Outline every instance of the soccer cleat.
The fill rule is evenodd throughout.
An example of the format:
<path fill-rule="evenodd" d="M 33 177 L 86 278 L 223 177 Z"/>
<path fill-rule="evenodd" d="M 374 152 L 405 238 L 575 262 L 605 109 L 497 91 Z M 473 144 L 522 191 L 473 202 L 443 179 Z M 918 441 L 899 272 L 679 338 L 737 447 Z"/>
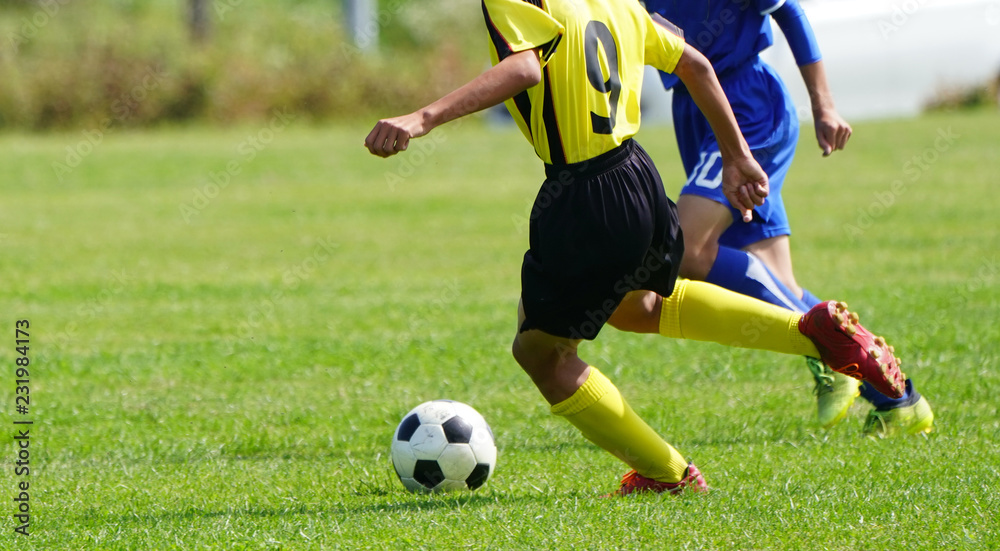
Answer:
<path fill-rule="evenodd" d="M 934 414 L 927 400 L 917 392 L 908 384 L 911 393 L 909 399 L 905 405 L 885 410 L 874 409 L 868 415 L 863 430 L 865 434 L 882 437 L 892 436 L 899 433 L 912 434 L 930 433 L 933 429 Z"/>
<path fill-rule="evenodd" d="M 650 492 L 676 494 L 689 487 L 691 492 L 706 492 L 708 488 L 704 478 L 698 469 L 693 463 L 689 463 L 684 476 L 679 482 L 673 483 L 660 482 L 641 475 L 634 470 L 630 471 L 622 477 L 620 489 L 611 495 L 624 496 L 634 493 Z"/>
<path fill-rule="evenodd" d="M 800 332 L 812 340 L 821 355 L 821 360 L 833 370 L 856 379 L 868 381 L 876 390 L 892 398 L 901 398 L 905 391 L 904 376 L 899 367 L 899 360 L 894 357 L 894 349 L 886 344 L 885 339 L 873 335 L 858 323 L 858 314 L 847 311 L 847 304 L 842 302 L 826 301 L 815 306 L 801 318 L 798 327 Z"/>
<path fill-rule="evenodd" d="M 821 426 L 825 429 L 831 428 L 845 418 L 855 399 L 860 394 L 859 390 L 860 382 L 853 378 L 834 372 L 819 360 L 806 357 L 807 364 L 813 374 L 816 384 L 814 390 L 817 398 L 818 420 Z"/>

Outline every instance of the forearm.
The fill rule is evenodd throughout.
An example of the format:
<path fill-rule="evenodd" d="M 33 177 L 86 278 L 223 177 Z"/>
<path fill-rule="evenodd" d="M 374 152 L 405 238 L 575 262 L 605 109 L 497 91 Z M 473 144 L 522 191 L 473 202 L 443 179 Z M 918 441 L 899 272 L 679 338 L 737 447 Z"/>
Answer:
<path fill-rule="evenodd" d="M 418 111 L 425 121 L 427 131 L 458 118 L 496 105 L 539 83 L 541 78 L 541 69 L 537 52 L 533 50 L 526 50 L 509 56 L 493 67 L 466 84 Z"/>
<path fill-rule="evenodd" d="M 724 160 L 751 156 L 748 145 L 743 137 L 730 105 L 710 63 L 701 53 L 687 45 L 673 73 L 678 76 L 709 123 L 715 135 Z"/>
<path fill-rule="evenodd" d="M 409 114 L 378 121 L 365 140 L 364 145 L 374 155 L 387 157 L 406 150 L 410 140 L 425 135 L 434 128 L 455 119 L 498 104 L 537 84 L 541 79 L 541 67 L 537 51 L 526 50 L 511 55 L 470 82 L 429 105 Z"/>
<path fill-rule="evenodd" d="M 822 60 L 811 64 L 801 66 L 800 71 L 810 99 L 812 110 L 814 114 L 829 110 L 835 109 L 832 93 L 830 91 L 823 62 Z"/>
<path fill-rule="evenodd" d="M 844 148 L 852 132 L 850 125 L 838 114 L 834 105 L 833 97 L 828 85 L 822 60 L 814 63 L 806 65 L 800 67 L 801 74 L 809 94 L 818 143 L 825 157 L 835 150 L 839 150 Z"/>

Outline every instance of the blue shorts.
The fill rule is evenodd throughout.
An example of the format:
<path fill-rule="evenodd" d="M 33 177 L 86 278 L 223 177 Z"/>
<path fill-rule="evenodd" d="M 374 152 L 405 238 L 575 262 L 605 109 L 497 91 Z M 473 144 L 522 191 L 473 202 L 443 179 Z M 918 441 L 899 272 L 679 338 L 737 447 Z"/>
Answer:
<path fill-rule="evenodd" d="M 674 87 L 673 116 L 680 156 L 688 179 L 680 193 L 698 195 L 713 200 L 730 208 L 733 216 L 733 224 L 720 236 L 719 245 L 739 249 L 768 238 L 791 233 L 781 194 L 783 183 L 793 158 L 799 131 L 797 113 L 784 85 L 772 68 L 756 59 L 727 74 L 720 75 L 720 82 L 731 104 L 741 130 L 755 158 L 769 177 L 770 193 L 763 206 L 755 208 L 752 222 L 744 223 L 740 212 L 732 208 L 721 190 L 721 156 L 716 139 L 708 123 L 683 86 Z"/>

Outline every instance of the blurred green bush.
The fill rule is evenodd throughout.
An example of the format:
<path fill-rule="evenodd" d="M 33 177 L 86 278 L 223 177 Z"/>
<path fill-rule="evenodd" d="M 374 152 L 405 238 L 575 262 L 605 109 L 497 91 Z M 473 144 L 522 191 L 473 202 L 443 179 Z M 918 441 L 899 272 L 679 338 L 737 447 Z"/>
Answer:
<path fill-rule="evenodd" d="M 368 54 L 358 49 L 344 31 L 340 0 L 207 0 L 211 23 L 209 37 L 200 43 L 191 38 L 187 24 L 189 0 L 0 0 L 0 128 L 34 129 L 145 126 L 171 122 L 202 121 L 225 124 L 267 118 L 277 110 L 295 114 L 298 119 L 322 121 L 402 113 L 435 98 L 480 72 L 488 62 L 486 40 L 479 3 L 458 0 L 381 0 L 378 13 L 382 24 L 378 49 Z"/>

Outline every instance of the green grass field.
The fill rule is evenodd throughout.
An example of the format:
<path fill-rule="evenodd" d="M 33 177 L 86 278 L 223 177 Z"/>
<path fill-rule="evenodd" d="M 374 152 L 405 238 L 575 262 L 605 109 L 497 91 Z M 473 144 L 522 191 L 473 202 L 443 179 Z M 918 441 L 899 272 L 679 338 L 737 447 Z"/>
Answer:
<path fill-rule="evenodd" d="M 472 122 L 439 129 L 396 159 L 376 159 L 361 148 L 368 126 L 164 130 L 107 134 L 94 146 L 84 134 L 0 136 L 3 335 L 0 507 L 2 549 L 863 549 L 1000 549 L 1000 422 L 996 405 L 1000 387 L 1000 205 L 995 190 L 1000 169 L 1000 115 L 990 110 L 857 125 L 848 150 L 822 160 L 807 126 L 785 197 L 796 232 L 793 241 L 798 279 L 818 296 L 847 300 L 868 326 L 889 337 L 938 417 L 930 436 L 876 440 L 860 433 L 867 408 L 859 403 L 845 422 L 829 432 L 815 427 L 811 379 L 801 358 L 606 331 L 581 353 L 613 379 L 636 410 L 702 469 L 713 491 L 707 495 L 603 500 L 625 469 L 616 459 L 589 444 L 566 422 L 549 414 L 543 400 L 509 355 L 529 205 L 540 181 L 541 166 L 517 131 Z M 387 457 L 393 429 L 407 409 L 434 397 L 466 401 L 484 414 L 498 436 L 499 462 L 492 480 L 476 493 L 428 496 L 405 493 Z M 675 196 L 682 178 L 670 128 L 646 127 L 640 135 Z M 15 412 L 15 323 L 30 321 L 30 413 Z M 28 476 L 14 474 L 19 451 L 14 420 L 31 420 Z M 29 483 L 30 537 L 14 533 L 20 483 Z"/>

